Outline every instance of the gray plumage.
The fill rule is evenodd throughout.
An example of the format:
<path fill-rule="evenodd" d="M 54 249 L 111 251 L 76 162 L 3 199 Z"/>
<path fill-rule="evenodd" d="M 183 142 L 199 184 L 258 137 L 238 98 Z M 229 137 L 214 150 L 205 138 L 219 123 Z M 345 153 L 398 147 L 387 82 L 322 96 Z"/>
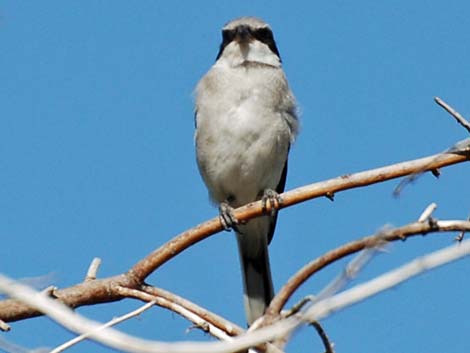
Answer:
<path fill-rule="evenodd" d="M 297 123 L 295 99 L 288 86 L 271 30 L 264 21 L 251 17 L 244 17 L 229 22 L 223 29 L 223 39 L 217 61 L 196 86 L 196 131 L 195 135 L 197 160 L 201 175 L 208 189 L 210 197 L 216 203 L 226 202 L 233 208 L 262 198 L 266 190 L 284 191 L 289 149 L 297 133 Z M 262 315 L 273 296 L 273 291 L 267 246 L 273 236 L 277 216 L 263 216 L 236 227 L 242 272 L 244 278 L 245 308 L 249 325 Z"/>

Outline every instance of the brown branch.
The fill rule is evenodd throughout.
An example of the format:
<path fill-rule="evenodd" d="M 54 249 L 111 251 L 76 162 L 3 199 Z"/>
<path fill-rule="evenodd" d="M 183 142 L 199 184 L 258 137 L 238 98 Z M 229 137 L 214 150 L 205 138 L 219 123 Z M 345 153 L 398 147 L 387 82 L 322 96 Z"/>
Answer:
<path fill-rule="evenodd" d="M 104 279 L 100 279 L 84 282 L 71 287 L 55 291 L 53 296 L 71 308 L 75 308 L 81 306 L 118 301 L 124 298 L 113 289 L 118 285 L 126 287 L 134 287 L 135 283 L 131 282 L 127 276 L 123 275 L 120 275 Z M 7 299 L 0 302 L 0 319 L 9 322 L 21 320 L 42 315 L 42 313 L 35 309 L 28 306 L 17 300 Z"/>
<path fill-rule="evenodd" d="M 125 298 L 116 288 L 123 287 L 133 289 L 139 289 L 144 282 L 145 278 L 163 264 L 189 247 L 223 229 L 218 216 L 189 230 L 182 233 L 157 249 L 133 266 L 127 273 L 103 279 L 90 280 L 68 288 L 54 291 L 54 296 L 63 303 L 73 308 L 86 305 L 117 301 Z M 423 170 L 429 171 L 470 160 L 470 148 L 465 145 L 459 150 L 453 150 L 447 153 L 435 155 L 423 158 L 335 178 L 301 187 L 282 194 L 282 203 L 279 208 L 285 208 L 315 198 L 331 195 L 341 191 L 377 183 L 411 174 Z M 2 300 L 0 304 L 0 320 L 11 322 L 41 315 L 40 312 L 16 300 Z M 234 211 L 235 217 L 239 220 L 249 220 L 271 210 L 263 210 L 262 203 L 258 201 L 239 208 Z"/>
<path fill-rule="evenodd" d="M 196 322 L 178 308 L 181 308 L 193 314 L 202 320 L 231 336 L 237 336 L 244 332 L 242 328 L 235 324 L 217 315 L 212 313 L 205 309 L 175 294 L 153 286 L 144 285 L 137 289 L 120 288 L 119 290 L 125 297 L 138 299 L 146 302 L 156 300 L 156 304 L 173 312 L 175 312 L 193 322 L 196 326 L 200 326 L 199 322 Z"/>
<path fill-rule="evenodd" d="M 341 191 L 369 185 L 424 171 L 429 171 L 470 160 L 470 148 L 463 146 L 462 150 L 442 153 L 419 159 L 399 163 L 379 168 L 339 177 L 297 188 L 281 194 L 282 204 L 278 207 L 282 209 L 315 198 L 331 195 Z M 133 266 L 130 271 L 131 275 L 142 281 L 160 266 L 192 245 L 223 229 L 218 216 L 189 230 L 182 233 L 157 249 Z M 234 215 L 238 221 L 246 221 L 271 211 L 263 208 L 261 200 L 238 208 L 234 210 Z"/>
<path fill-rule="evenodd" d="M 148 285 L 143 285 L 141 288 L 142 291 L 146 293 L 164 298 L 171 302 L 179 305 L 192 312 L 206 321 L 210 324 L 222 330 L 231 336 L 236 336 L 246 331 L 244 329 L 234 323 L 203 308 L 188 300 L 166 290 L 152 286 Z"/>
<path fill-rule="evenodd" d="M 277 317 L 288 300 L 299 287 L 315 273 L 334 262 L 359 251 L 376 246 L 378 242 L 404 240 L 410 237 L 431 233 L 455 231 L 470 231 L 470 221 L 439 221 L 431 219 L 427 222 L 416 222 L 400 227 L 388 230 L 350 242 L 336 249 L 330 251 L 307 264 L 291 277 L 275 296 L 267 309 L 264 324 L 268 324 L 273 321 Z"/>

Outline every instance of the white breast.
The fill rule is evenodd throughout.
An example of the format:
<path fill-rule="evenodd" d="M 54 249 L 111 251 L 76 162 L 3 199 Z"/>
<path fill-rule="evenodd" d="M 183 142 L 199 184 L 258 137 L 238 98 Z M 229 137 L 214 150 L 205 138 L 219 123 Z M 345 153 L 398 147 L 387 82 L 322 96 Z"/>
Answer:
<path fill-rule="evenodd" d="M 237 69 L 221 67 L 215 65 L 201 81 L 196 89 L 197 123 L 196 137 L 198 165 L 204 180 L 214 201 L 221 202 L 230 197 L 236 197 L 233 206 L 238 206 L 256 199 L 262 191 L 268 188 L 275 189 L 281 177 L 292 136 L 291 128 L 288 119 L 289 111 L 293 107 L 284 101 L 288 100 L 293 106 L 293 101 L 288 90 L 282 69 L 265 66 L 257 67 L 241 67 Z"/>

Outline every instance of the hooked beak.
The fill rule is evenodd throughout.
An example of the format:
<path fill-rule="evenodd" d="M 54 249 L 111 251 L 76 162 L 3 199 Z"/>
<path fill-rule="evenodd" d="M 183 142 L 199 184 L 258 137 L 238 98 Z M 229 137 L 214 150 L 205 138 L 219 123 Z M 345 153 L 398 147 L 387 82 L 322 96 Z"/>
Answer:
<path fill-rule="evenodd" d="M 236 31 L 235 40 L 239 43 L 245 43 L 251 41 L 252 37 L 249 27 L 244 25 L 240 25 L 242 26 L 237 27 Z"/>

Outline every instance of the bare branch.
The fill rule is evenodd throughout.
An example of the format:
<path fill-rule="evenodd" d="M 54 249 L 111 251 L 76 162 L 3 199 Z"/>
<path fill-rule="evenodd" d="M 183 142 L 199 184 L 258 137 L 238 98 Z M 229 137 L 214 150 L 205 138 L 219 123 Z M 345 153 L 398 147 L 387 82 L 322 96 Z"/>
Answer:
<path fill-rule="evenodd" d="M 109 327 L 104 328 L 99 323 L 85 318 L 70 309 L 58 301 L 52 299 L 28 287 L 10 279 L 4 276 L 0 275 L 0 292 L 3 292 L 12 297 L 25 302 L 30 306 L 36 308 L 71 331 L 79 333 L 88 333 L 90 338 L 116 349 L 129 352 L 148 353 L 226 353 L 233 352 L 252 347 L 276 337 L 276 332 L 280 330 L 264 333 L 267 339 L 262 339 L 248 335 L 243 335 L 231 341 L 206 343 L 198 342 L 182 342 L 170 343 L 141 339 L 123 333 Z"/>
<path fill-rule="evenodd" d="M 329 297 L 311 306 L 303 316 L 303 320 L 319 320 L 328 316 L 334 312 L 363 300 L 395 286 L 422 273 L 451 262 L 470 255 L 470 240 L 454 245 L 453 245 L 425 256 L 416 259 L 396 269 L 386 273 L 369 281 L 342 292 L 330 298 Z"/>
<path fill-rule="evenodd" d="M 465 118 L 449 105 L 440 98 L 439 97 L 435 97 L 434 99 L 437 104 L 443 108 L 450 114 L 454 117 L 457 122 L 461 125 L 470 133 L 470 124 Z"/>
<path fill-rule="evenodd" d="M 438 97 L 434 97 L 435 102 L 443 108 L 454 117 L 459 124 L 460 124 L 470 132 L 470 124 L 467 120 L 451 107 L 441 99 Z M 399 196 L 404 187 L 418 179 L 424 172 L 428 171 L 428 168 L 422 168 L 424 169 L 415 172 L 409 175 L 408 177 L 401 181 L 394 191 L 394 196 Z M 469 139 L 457 142 L 453 147 L 452 147 L 445 152 L 447 153 L 464 153 L 470 149 L 470 143 Z M 430 169 L 433 175 L 437 178 L 440 176 L 440 171 L 438 167 Z M 436 155 L 436 160 L 441 157 Z"/>
<path fill-rule="evenodd" d="M 249 348 L 288 334 L 304 322 L 309 322 L 323 318 L 335 311 L 363 300 L 384 290 L 388 289 L 421 273 L 463 257 L 470 255 L 470 240 L 461 243 L 418 259 L 396 270 L 391 271 L 379 277 L 340 293 L 332 297 L 317 302 L 298 318 L 298 316 L 285 319 L 273 324 L 269 327 L 263 327 L 256 331 L 247 333 L 233 339 L 234 341 L 206 343 L 196 342 L 178 343 L 165 343 L 140 339 L 122 333 L 111 328 L 106 328 L 99 331 L 93 331 L 101 326 L 75 313 L 62 304 L 27 287 L 0 275 L 0 290 L 11 296 L 15 297 L 40 310 L 69 329 L 75 332 L 91 332 L 90 337 L 111 347 L 130 352 L 155 353 L 227 353 Z"/>
<path fill-rule="evenodd" d="M 121 287 L 139 289 L 146 277 L 160 266 L 192 245 L 223 229 L 218 216 L 210 220 L 182 233 L 157 249 L 133 266 L 127 273 L 107 278 L 84 282 L 71 287 L 55 291 L 54 295 L 63 303 L 73 308 L 85 305 L 117 301 L 123 299 L 123 295 L 117 292 L 116 288 Z M 454 149 L 450 152 L 431 156 L 358 173 L 343 176 L 301 187 L 282 194 L 282 209 L 311 199 L 333 194 L 337 192 L 381 182 L 424 170 L 432 170 L 470 160 L 470 148 L 463 143 L 460 149 Z M 16 300 L 2 300 L 0 304 L 0 319 L 6 322 L 10 322 L 41 315 L 41 312 Z M 239 208 L 234 211 L 236 218 L 245 221 L 263 214 L 262 202 L 258 201 Z"/>
<path fill-rule="evenodd" d="M 114 318 L 108 322 L 101 326 L 96 329 L 95 331 L 101 330 L 107 327 L 111 327 L 120 323 L 124 321 L 139 315 L 150 308 L 155 305 L 156 301 L 151 301 L 146 304 L 135 310 L 119 317 Z M 88 338 L 93 332 L 87 332 L 70 340 L 50 351 L 50 353 L 57 353 L 61 352 L 82 341 Z"/>
<path fill-rule="evenodd" d="M 336 249 L 332 250 L 312 261 L 306 265 L 290 278 L 274 297 L 266 312 L 266 322 L 268 323 L 276 317 L 277 317 L 287 301 L 291 296 L 307 279 L 320 270 L 332 263 L 347 256 L 367 248 L 375 247 L 378 243 L 401 240 L 418 235 L 423 235 L 431 232 L 470 231 L 470 222 L 457 220 L 453 221 L 441 221 L 437 220 L 434 222 L 416 222 L 400 227 L 379 232 L 379 233 L 348 243 Z"/>
<path fill-rule="evenodd" d="M 380 239 L 384 233 L 380 232 L 376 234 L 377 242 L 373 246 L 363 249 L 359 254 L 359 255 L 349 262 L 345 269 L 330 283 L 317 295 L 316 301 L 324 298 L 329 297 L 335 294 L 353 280 L 366 264 L 371 260 L 372 256 L 376 253 L 379 247 L 384 247 L 385 241 Z"/>
<path fill-rule="evenodd" d="M 168 292 L 147 285 L 146 291 L 121 287 L 119 290 L 123 296 L 139 299 L 145 301 L 153 301 L 160 306 L 168 309 L 182 316 L 195 325 L 193 326 L 204 330 L 204 331 L 221 340 L 230 341 L 234 335 L 239 335 L 245 331 L 236 325 L 237 324 L 230 323 L 226 320 L 213 314 L 206 310 L 195 305 L 195 304 Z M 204 316 L 199 316 L 196 312 L 203 312 Z M 163 291 L 165 295 L 166 297 L 160 295 Z M 185 305 L 179 304 L 183 301 Z M 194 310 L 195 311 L 188 309 L 188 307 Z M 215 326 L 212 322 L 216 322 Z"/>
<path fill-rule="evenodd" d="M 429 171 L 470 160 L 470 149 L 464 146 L 463 150 L 443 153 L 423 158 L 357 173 L 346 175 L 294 189 L 280 195 L 283 201 L 279 208 L 285 208 L 312 199 L 327 196 L 342 191 L 382 182 L 388 180 L 397 178 L 407 175 Z M 130 272 L 132 276 L 142 281 L 160 266 L 192 245 L 224 229 L 218 216 L 210 220 L 182 233 L 157 249 L 133 266 Z M 262 201 L 257 201 L 238 208 L 234 210 L 234 215 L 237 220 L 244 221 L 263 215 Z"/>
<path fill-rule="evenodd" d="M 203 308 L 188 300 L 168 291 L 155 287 L 148 285 L 143 285 L 141 288 L 142 291 L 149 294 L 167 299 L 168 301 L 181 306 L 182 307 L 193 313 L 205 321 L 223 331 L 230 336 L 237 336 L 246 331 L 239 326 L 234 323 Z"/>

